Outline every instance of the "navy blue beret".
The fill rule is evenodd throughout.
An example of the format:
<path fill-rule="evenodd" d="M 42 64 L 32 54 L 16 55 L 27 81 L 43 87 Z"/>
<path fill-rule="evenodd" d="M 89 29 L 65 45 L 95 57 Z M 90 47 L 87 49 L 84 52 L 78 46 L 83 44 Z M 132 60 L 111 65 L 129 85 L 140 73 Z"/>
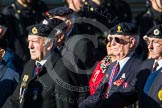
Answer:
<path fill-rule="evenodd" d="M 55 16 L 62 16 L 72 14 L 74 11 L 71 9 L 67 7 L 59 7 L 55 8 L 51 10 L 50 10 L 45 13 L 49 18 Z"/>
<path fill-rule="evenodd" d="M 43 37 L 48 37 L 50 33 L 53 29 L 51 26 L 43 24 L 34 24 L 36 25 L 32 25 L 27 28 L 28 34 L 29 35 L 35 35 Z"/>
<path fill-rule="evenodd" d="M 121 22 L 123 23 L 120 23 L 116 25 L 110 29 L 109 34 L 115 35 L 113 34 L 124 35 L 133 35 L 137 34 L 137 31 L 135 25 L 131 23 Z"/>
<path fill-rule="evenodd" d="M 148 31 L 144 37 L 145 38 L 149 37 L 156 38 L 161 38 L 162 40 L 162 24 L 158 24 L 160 25 L 157 25 L 148 30 Z"/>

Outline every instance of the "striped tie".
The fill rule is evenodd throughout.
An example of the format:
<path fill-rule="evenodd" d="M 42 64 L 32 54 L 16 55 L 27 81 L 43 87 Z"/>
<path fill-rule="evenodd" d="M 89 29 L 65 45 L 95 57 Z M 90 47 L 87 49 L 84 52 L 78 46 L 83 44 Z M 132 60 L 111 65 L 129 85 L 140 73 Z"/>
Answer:
<path fill-rule="evenodd" d="M 105 98 L 108 98 L 109 92 L 111 88 L 113 81 L 113 80 L 117 75 L 119 71 L 120 66 L 118 62 L 113 66 L 111 73 L 110 78 L 109 76 L 108 86 L 107 90 L 104 95 Z"/>
<path fill-rule="evenodd" d="M 113 66 L 110 77 L 109 78 L 108 86 L 111 88 L 114 77 L 115 78 L 119 71 L 119 63 L 117 63 Z"/>
<path fill-rule="evenodd" d="M 153 67 L 153 71 L 152 69 L 153 72 L 156 71 L 156 70 L 159 65 L 157 61 L 156 61 Z"/>

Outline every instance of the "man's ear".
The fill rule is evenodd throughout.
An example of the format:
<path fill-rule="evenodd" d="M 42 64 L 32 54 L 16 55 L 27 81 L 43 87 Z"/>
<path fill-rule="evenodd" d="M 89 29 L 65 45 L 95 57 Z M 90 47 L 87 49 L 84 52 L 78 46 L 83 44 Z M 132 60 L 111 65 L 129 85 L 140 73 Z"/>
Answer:
<path fill-rule="evenodd" d="M 48 47 L 47 50 L 51 50 L 54 44 L 52 43 L 54 42 L 50 42 Z"/>
<path fill-rule="evenodd" d="M 133 38 L 130 38 L 129 44 L 130 42 L 129 46 L 130 48 L 134 47 L 136 43 L 135 38 L 131 37 Z"/>

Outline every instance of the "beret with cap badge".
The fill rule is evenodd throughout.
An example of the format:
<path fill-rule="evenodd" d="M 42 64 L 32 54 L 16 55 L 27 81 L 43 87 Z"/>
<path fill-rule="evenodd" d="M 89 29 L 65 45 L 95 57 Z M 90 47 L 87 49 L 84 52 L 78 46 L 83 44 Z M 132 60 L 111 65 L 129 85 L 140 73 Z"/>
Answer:
<path fill-rule="evenodd" d="M 55 16 L 63 16 L 71 14 L 74 12 L 73 10 L 67 7 L 58 7 L 56 8 L 55 8 L 46 12 L 45 15 L 49 18 Z"/>
<path fill-rule="evenodd" d="M 27 28 L 28 34 L 29 35 L 35 35 L 43 37 L 48 37 L 50 33 L 53 29 L 51 26 L 43 24 L 34 24 L 36 25 L 32 25 Z"/>
<path fill-rule="evenodd" d="M 162 39 L 162 24 L 158 24 L 160 25 L 157 25 L 148 30 L 148 31 L 144 37 L 144 39 L 149 38 L 147 37 L 158 38 Z"/>
<path fill-rule="evenodd" d="M 122 22 L 116 25 L 110 29 L 109 34 L 114 35 L 112 34 L 125 35 L 133 35 L 137 34 L 137 32 L 136 28 L 134 24 L 125 22 Z"/>

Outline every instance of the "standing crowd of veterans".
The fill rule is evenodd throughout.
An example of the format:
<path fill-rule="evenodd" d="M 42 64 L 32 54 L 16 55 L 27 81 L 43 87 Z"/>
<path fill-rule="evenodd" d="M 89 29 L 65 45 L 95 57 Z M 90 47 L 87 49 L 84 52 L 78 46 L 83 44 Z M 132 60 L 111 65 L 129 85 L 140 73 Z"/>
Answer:
<path fill-rule="evenodd" d="M 5 7 L 0 13 L 0 108 L 162 108 L 162 0 L 145 0 L 149 4 L 145 13 L 138 16 L 133 24 L 131 9 L 128 3 L 123 0 L 66 0 L 66 6 L 61 7 L 57 7 L 53 9 L 48 9 L 47 5 L 42 0 L 14 0 L 10 5 Z"/>

